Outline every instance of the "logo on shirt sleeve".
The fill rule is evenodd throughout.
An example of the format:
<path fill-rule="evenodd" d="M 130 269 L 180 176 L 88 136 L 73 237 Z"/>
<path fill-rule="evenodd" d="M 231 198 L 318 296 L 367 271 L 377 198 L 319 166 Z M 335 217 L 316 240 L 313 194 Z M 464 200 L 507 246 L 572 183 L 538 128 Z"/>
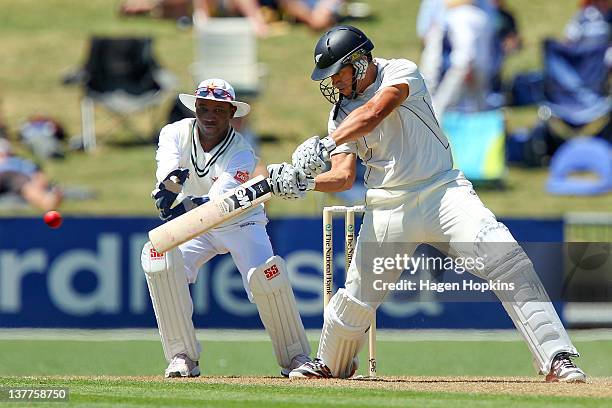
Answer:
<path fill-rule="evenodd" d="M 243 183 L 247 182 L 249 180 L 250 176 L 248 171 L 242 171 L 238 170 L 234 176 L 235 179 L 242 184 Z"/>

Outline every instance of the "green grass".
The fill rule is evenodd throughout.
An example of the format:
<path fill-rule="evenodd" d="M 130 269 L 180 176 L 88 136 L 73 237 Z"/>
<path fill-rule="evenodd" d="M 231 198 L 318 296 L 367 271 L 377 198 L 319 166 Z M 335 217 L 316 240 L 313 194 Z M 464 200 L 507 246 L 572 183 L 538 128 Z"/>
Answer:
<path fill-rule="evenodd" d="M 178 76 L 180 91 L 190 91 L 194 85 L 188 69 L 194 58 L 194 44 L 191 30 L 179 30 L 173 21 L 144 18 L 121 18 L 116 11 L 120 0 L 91 0 L 76 3 L 68 0 L 0 0 L 0 62 L 0 113 L 14 138 L 21 123 L 33 113 L 42 113 L 57 118 L 72 135 L 80 133 L 79 89 L 61 86 L 60 79 L 66 72 L 80 65 L 85 58 L 89 37 L 94 34 L 115 35 L 147 35 L 154 37 L 156 54 L 161 64 Z M 276 136 L 277 142 L 263 144 L 261 154 L 264 163 L 286 161 L 299 141 L 325 131 L 329 106 L 320 95 L 316 84 L 309 79 L 312 63 L 312 48 L 319 35 L 301 26 L 292 26 L 287 35 L 275 36 L 259 41 L 259 60 L 267 66 L 263 93 L 253 104 L 252 126 L 259 134 Z M 94 154 L 71 153 L 66 160 L 44 164 L 53 179 L 63 185 L 88 187 L 98 195 L 95 199 L 84 201 L 66 201 L 61 208 L 66 214 L 96 214 L 155 215 L 149 195 L 154 182 L 154 145 L 127 147 L 124 143 L 128 136 L 119 132 L 109 133 L 102 112 L 98 112 L 98 128 L 102 145 Z M 544 190 L 546 170 L 529 170 L 512 168 L 508 176 L 508 189 L 501 191 L 479 190 L 482 200 L 499 216 L 559 216 L 568 211 L 608 211 L 612 206 L 612 196 L 581 198 L 549 196 Z M 516 72 L 540 67 L 540 42 L 545 36 L 558 36 L 576 8 L 575 0 L 562 0 L 555 2 L 516 0 L 508 3 L 516 15 L 524 40 L 524 49 L 508 59 L 504 75 L 509 78 Z M 371 36 L 376 46 L 374 54 L 384 57 L 403 56 L 418 62 L 421 47 L 414 32 L 418 2 L 401 0 L 371 0 L 375 18 L 358 24 Z M 322 202 L 334 203 L 334 199 L 311 193 L 307 199 L 290 203 L 274 199 L 268 207 L 269 216 L 279 216 L 300 214 L 318 215 Z M 534 108 L 507 110 L 508 129 L 532 126 L 536 117 Z M 135 115 L 141 132 L 149 131 L 144 115 Z M 167 116 L 170 99 L 156 117 L 161 123 Z M 36 214 L 33 209 L 1 215 Z"/>
<path fill-rule="evenodd" d="M 246 381 L 240 384 L 211 383 L 206 380 L 193 382 L 169 381 L 160 378 L 166 364 L 158 341 L 96 341 L 42 340 L 0 340 L 0 387 L 68 387 L 70 391 L 70 406 L 214 406 L 229 407 L 310 406 L 384 407 L 407 406 L 440 407 L 465 405 L 479 407 L 610 406 L 612 399 L 579 397 L 567 393 L 556 396 L 535 395 L 477 394 L 458 392 L 437 392 L 394 389 L 355 388 L 336 383 L 316 387 L 298 382 L 264 384 Z M 469 376 L 488 377 L 528 376 L 537 382 L 525 344 L 517 341 L 405 341 L 378 341 L 379 374 L 384 377 L 396 376 L 449 376 Z M 232 342 L 220 341 L 203 341 L 202 367 L 204 376 L 279 376 L 269 341 Z M 575 342 L 583 356 L 578 361 L 591 377 L 612 376 L 612 341 L 586 341 Z M 424 384 L 432 381 L 422 377 Z"/>
<path fill-rule="evenodd" d="M 496 395 L 489 395 L 462 393 L 442 393 L 344 388 L 335 386 L 311 388 L 288 382 L 286 386 L 248 385 L 237 386 L 233 385 L 167 381 L 142 381 L 131 379 L 122 380 L 112 379 L 57 379 L 47 378 L 35 379 L 29 378 L 25 379 L 3 378 L 5 386 L 22 387 L 69 387 L 70 402 L 69 406 L 88 407 L 120 406 L 125 407 L 137 406 L 174 407 L 178 406 L 259 407 L 326 407 L 335 406 L 358 407 L 441 407 L 458 406 L 481 407 L 508 407 L 512 406 L 529 407 L 603 407 L 611 403 L 611 399 L 569 397 Z M 38 403 L 31 406 L 56 406 L 57 403 Z M 2 406 L 23 406 L 21 402 Z"/>
<path fill-rule="evenodd" d="M 160 343 L 156 341 L 114 341 L 22 340 L 18 341 L 2 340 L 0 344 L 0 375 L 159 375 L 166 365 Z M 535 376 L 530 355 L 525 345 L 519 341 L 500 342 L 494 341 L 411 341 L 403 342 L 378 340 L 377 345 L 377 357 L 380 374 L 393 376 L 408 375 L 447 376 Z M 230 342 L 223 341 L 202 341 L 203 350 L 201 360 L 203 373 L 207 375 L 276 376 L 278 371 L 270 343 L 266 341 Z M 582 354 L 579 363 L 591 376 L 612 376 L 612 341 L 578 341 L 577 346 Z M 367 361 L 367 354 L 361 354 L 361 361 Z M 316 351 L 316 343 L 312 343 L 312 348 Z"/>

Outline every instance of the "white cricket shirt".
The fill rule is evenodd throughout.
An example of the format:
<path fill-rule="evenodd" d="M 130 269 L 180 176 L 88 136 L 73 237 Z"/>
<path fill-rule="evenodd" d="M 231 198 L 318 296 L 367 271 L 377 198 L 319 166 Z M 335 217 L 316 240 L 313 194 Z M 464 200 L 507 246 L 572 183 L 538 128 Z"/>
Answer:
<path fill-rule="evenodd" d="M 434 177 L 442 176 L 446 172 L 452 172 L 453 164 L 449 142 L 440 127 L 432 109 L 431 98 L 416 64 L 406 59 L 390 59 L 374 58 L 378 70 L 376 80 L 363 93 L 353 100 L 347 99 L 343 100 L 337 119 L 333 120 L 333 107 L 329 117 L 328 130 L 331 134 L 348 114 L 365 103 L 384 87 L 400 84 L 409 84 L 409 96 L 371 132 L 355 141 L 338 146 L 331 154 L 356 153 L 367 167 L 364 179 L 365 186 L 372 189 L 400 189 L 420 184 Z M 455 177 L 454 172 L 448 176 Z"/>
<path fill-rule="evenodd" d="M 182 192 L 176 200 L 180 201 L 186 195 L 198 196 L 209 195 L 211 199 L 226 192 L 249 180 L 254 170 L 258 160 L 251 146 L 240 133 L 231 128 L 225 138 L 216 146 L 208 152 L 204 151 L 198 139 L 196 120 L 192 118 L 188 118 L 164 126 L 161 131 L 156 155 L 157 167 L 156 176 L 158 181 L 162 181 L 171 171 L 180 168 L 189 168 L 189 177 L 184 184 Z M 221 225 L 237 224 L 246 219 L 266 222 L 262 203 L 259 208 L 249 211 Z"/>

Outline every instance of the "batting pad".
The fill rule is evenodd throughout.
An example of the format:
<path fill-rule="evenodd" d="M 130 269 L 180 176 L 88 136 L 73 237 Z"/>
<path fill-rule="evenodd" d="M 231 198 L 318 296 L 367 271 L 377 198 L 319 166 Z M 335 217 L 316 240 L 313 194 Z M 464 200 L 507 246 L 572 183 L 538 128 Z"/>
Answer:
<path fill-rule="evenodd" d="M 578 352 L 573 345 L 534 268 L 527 255 L 514 239 L 506 227 L 499 223 L 491 228 L 483 229 L 479 235 L 479 240 L 482 246 L 492 243 L 487 251 L 488 258 L 485 268 L 485 274 L 479 276 L 485 279 L 514 284 L 514 290 L 498 290 L 494 291 L 516 327 L 526 342 L 534 358 L 534 364 L 541 375 L 549 372 L 553 358 L 560 352 L 566 352 L 578 356 Z M 503 248 L 505 253 L 497 253 L 489 248 Z M 510 243 L 502 246 L 498 243 Z"/>
<path fill-rule="evenodd" d="M 283 368 L 289 368 L 294 357 L 301 354 L 309 355 L 311 350 L 307 339 L 302 321 L 298 312 L 296 301 L 289 281 L 284 260 L 278 256 L 273 256 L 260 266 L 250 269 L 248 273 L 248 282 L 261 319 L 271 339 L 278 364 Z"/>
<path fill-rule="evenodd" d="M 193 307 L 184 268 L 182 253 L 176 248 L 162 254 L 154 250 L 151 243 L 147 242 L 144 246 L 141 256 L 141 261 L 152 301 L 166 360 L 170 362 L 173 357 L 180 353 L 184 353 L 194 361 L 199 361 L 200 346 L 195 337 L 195 331 L 192 319 Z"/>
<path fill-rule="evenodd" d="M 332 297 L 324 312 L 324 323 L 319 344 L 318 357 L 327 365 L 334 377 L 339 378 L 349 378 L 355 371 L 354 360 L 364 342 L 365 334 L 373 319 L 375 311 L 372 307 L 360 301 L 351 295 L 344 289 L 339 289 L 337 293 Z"/>

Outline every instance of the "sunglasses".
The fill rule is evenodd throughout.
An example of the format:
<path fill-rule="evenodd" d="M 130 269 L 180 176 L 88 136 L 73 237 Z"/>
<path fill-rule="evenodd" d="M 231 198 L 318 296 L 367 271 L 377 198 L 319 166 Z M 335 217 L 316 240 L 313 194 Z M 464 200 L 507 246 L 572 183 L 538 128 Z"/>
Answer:
<path fill-rule="evenodd" d="M 205 88 L 199 88 L 195 90 L 195 96 L 206 97 L 212 94 L 215 99 L 227 100 L 232 101 L 234 100 L 233 96 L 225 90 L 219 88 L 207 87 Z"/>

